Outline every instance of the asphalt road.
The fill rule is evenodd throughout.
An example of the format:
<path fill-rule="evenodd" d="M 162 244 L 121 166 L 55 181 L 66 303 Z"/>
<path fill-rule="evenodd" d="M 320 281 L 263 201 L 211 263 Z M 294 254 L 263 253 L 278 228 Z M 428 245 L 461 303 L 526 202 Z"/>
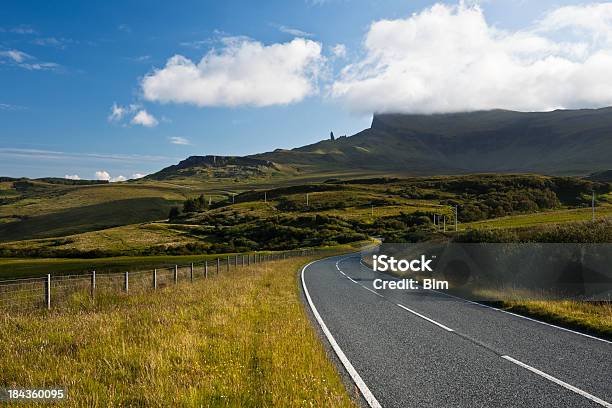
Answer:
<path fill-rule="evenodd" d="M 612 343 L 507 313 L 433 291 L 374 290 L 372 282 L 375 278 L 393 279 L 361 264 L 359 255 L 323 259 L 310 264 L 303 269 L 301 279 L 307 303 L 331 346 L 371 407 L 612 407 Z"/>

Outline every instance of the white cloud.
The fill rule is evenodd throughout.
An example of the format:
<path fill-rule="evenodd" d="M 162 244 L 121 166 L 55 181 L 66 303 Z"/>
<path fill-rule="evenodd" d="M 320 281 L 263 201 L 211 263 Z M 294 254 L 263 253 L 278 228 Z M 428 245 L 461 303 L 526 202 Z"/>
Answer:
<path fill-rule="evenodd" d="M 35 34 L 36 32 L 34 29 L 26 25 L 22 25 L 15 27 L 6 29 L 1 27 L 0 28 L 0 32 L 8 32 L 16 34 Z"/>
<path fill-rule="evenodd" d="M 134 173 L 133 175 L 132 173 L 131 179 L 138 179 L 142 178 L 146 176 L 146 174 L 138 173 Z"/>
<path fill-rule="evenodd" d="M 72 175 L 65 175 L 64 177 L 65 179 L 74 180 L 78 180 L 82 179 L 76 174 Z"/>
<path fill-rule="evenodd" d="M 291 27 L 286 26 L 284 25 L 280 25 L 281 26 L 278 26 L 279 31 L 280 31 L 287 34 L 298 37 L 311 37 L 314 35 L 313 34 L 302 30 Z"/>
<path fill-rule="evenodd" d="M 47 46 L 54 47 L 60 49 L 64 49 L 70 44 L 77 44 L 78 42 L 69 38 L 44 37 L 39 37 L 41 38 L 36 38 L 31 41 L 31 43 L 40 46 Z"/>
<path fill-rule="evenodd" d="M 149 114 L 146 110 L 143 109 L 138 111 L 132 119 L 130 123 L 137 125 L 141 125 L 145 127 L 154 127 L 158 125 L 158 121 L 153 115 Z"/>
<path fill-rule="evenodd" d="M 102 170 L 95 172 L 95 176 L 96 180 L 102 180 L 109 181 L 111 178 L 110 174 L 106 171 Z"/>
<path fill-rule="evenodd" d="M 8 58 L 12 60 L 17 63 L 20 63 L 26 60 L 30 59 L 34 58 L 33 57 L 26 53 L 18 50 L 12 50 L 4 51 L 0 51 L 0 57 L 3 57 Z"/>
<path fill-rule="evenodd" d="M 119 121 L 125 116 L 126 112 L 126 108 L 116 104 L 115 102 L 111 107 L 111 112 L 108 117 L 108 121 L 111 122 L 115 122 Z"/>
<path fill-rule="evenodd" d="M 23 106 L 18 105 L 14 105 L 10 104 L 0 103 L 0 110 L 12 111 L 16 111 L 25 110 L 28 108 Z"/>
<path fill-rule="evenodd" d="M 127 178 L 121 175 L 115 177 L 111 177 L 110 173 L 104 170 L 100 170 L 95 172 L 95 179 L 100 180 L 112 182 L 118 182 L 125 181 L 128 179 Z"/>
<path fill-rule="evenodd" d="M 377 21 L 371 24 L 364 40 L 365 58 L 344 68 L 329 90 L 332 96 L 345 102 L 351 110 L 359 112 L 446 112 L 500 108 L 522 110 L 548 110 L 559 108 L 593 107 L 612 105 L 612 3 L 564 7 L 554 10 L 526 29 L 514 31 L 501 30 L 488 24 L 481 9 L 477 6 L 462 3 L 458 6 L 436 5 L 404 19 Z"/>
<path fill-rule="evenodd" d="M 317 78 L 323 61 L 320 44 L 311 40 L 295 39 L 290 42 L 267 45 L 242 37 L 232 37 L 223 39 L 224 47 L 221 51 L 212 49 L 197 64 L 182 55 L 176 55 L 169 59 L 164 68 L 155 70 L 144 77 L 141 84 L 145 99 L 152 101 L 194 104 L 198 106 L 239 106 L 243 105 L 258 106 L 283 105 L 298 102 L 307 96 L 317 92 Z"/>
<path fill-rule="evenodd" d="M 180 145 L 190 145 L 190 141 L 188 139 L 181 137 L 169 137 L 170 143 Z"/>
<path fill-rule="evenodd" d="M 58 64 L 50 62 L 41 62 L 31 55 L 24 52 L 18 50 L 12 49 L 13 50 L 0 51 L 0 64 L 6 63 L 10 65 L 15 66 L 29 70 L 52 70 L 56 69 L 60 67 Z"/>
<path fill-rule="evenodd" d="M 331 51 L 334 56 L 338 58 L 345 58 L 347 53 L 347 49 L 345 45 L 343 44 L 337 44 L 331 47 Z"/>
<path fill-rule="evenodd" d="M 127 178 L 121 175 L 120 175 L 116 177 L 111 177 L 109 181 L 112 182 L 117 182 L 126 181 L 127 179 Z"/>

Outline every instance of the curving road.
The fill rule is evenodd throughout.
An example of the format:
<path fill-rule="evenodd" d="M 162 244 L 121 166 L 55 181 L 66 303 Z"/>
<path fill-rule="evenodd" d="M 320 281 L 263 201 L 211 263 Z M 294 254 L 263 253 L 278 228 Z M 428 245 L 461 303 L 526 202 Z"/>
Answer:
<path fill-rule="evenodd" d="M 302 287 L 309 307 L 331 346 L 371 407 L 605 407 L 612 408 L 612 342 L 596 338 L 432 291 L 373 290 L 372 280 L 376 278 L 394 279 L 362 265 L 358 255 L 322 259 L 307 265 L 301 273 Z"/>

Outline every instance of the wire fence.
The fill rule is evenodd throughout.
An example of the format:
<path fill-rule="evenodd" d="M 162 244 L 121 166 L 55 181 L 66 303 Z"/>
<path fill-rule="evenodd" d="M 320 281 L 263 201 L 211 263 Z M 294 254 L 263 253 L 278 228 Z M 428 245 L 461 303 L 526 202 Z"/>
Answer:
<path fill-rule="evenodd" d="M 301 256 L 315 255 L 322 255 L 334 251 L 325 249 L 315 250 L 309 249 L 272 253 L 257 253 L 239 254 L 216 258 L 186 265 L 165 266 L 158 268 L 136 271 L 97 273 L 93 271 L 84 274 L 54 275 L 48 274 L 42 277 L 0 280 L 0 311 L 9 310 L 50 309 L 65 304 L 76 296 L 88 296 L 94 299 L 101 294 L 131 294 L 157 290 L 186 281 L 191 282 L 196 280 L 205 279 L 230 272 L 239 268 Z"/>

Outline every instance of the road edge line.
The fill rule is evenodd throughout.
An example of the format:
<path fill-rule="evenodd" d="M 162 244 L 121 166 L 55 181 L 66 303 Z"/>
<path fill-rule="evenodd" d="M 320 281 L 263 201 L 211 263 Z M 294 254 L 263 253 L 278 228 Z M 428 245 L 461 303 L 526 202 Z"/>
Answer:
<path fill-rule="evenodd" d="M 512 312 L 499 308 L 487 305 L 479 302 L 473 301 L 443 292 L 431 289 L 428 290 L 468 303 L 485 308 L 491 309 L 500 312 L 547 326 L 571 333 L 575 334 L 595 340 L 610 344 L 612 344 L 612 341 L 593 335 L 592 335 L 550 323 L 531 317 Z M 373 270 L 372 268 L 360 260 L 361 265 L 368 269 Z M 394 277 L 392 275 L 388 275 Z"/>
<path fill-rule="evenodd" d="M 526 364 L 507 355 L 502 355 L 501 358 L 513 363 L 546 379 L 569 390 L 586 398 L 594 402 L 607 408 L 612 408 L 612 404 L 576 387 L 561 380 L 553 376 Z"/>
<path fill-rule="evenodd" d="M 366 401 L 371 408 L 382 408 L 380 404 L 348 359 L 325 324 L 314 304 L 305 283 L 304 274 L 305 270 L 312 264 L 322 260 L 316 260 L 309 263 L 302 268 L 301 277 L 302 287 L 310 308 L 314 316 L 337 356 L 360 391 Z"/>

